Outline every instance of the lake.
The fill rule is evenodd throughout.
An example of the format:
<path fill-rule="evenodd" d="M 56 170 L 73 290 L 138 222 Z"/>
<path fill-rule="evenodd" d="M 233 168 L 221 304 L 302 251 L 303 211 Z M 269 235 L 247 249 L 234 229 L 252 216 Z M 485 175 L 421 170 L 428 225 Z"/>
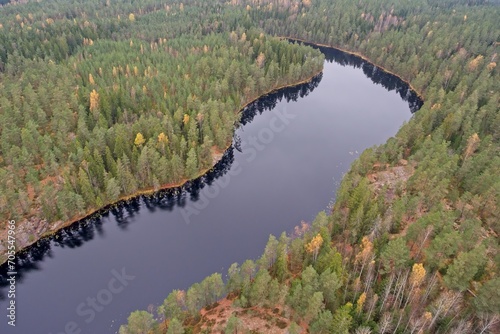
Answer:
<path fill-rule="evenodd" d="M 233 145 L 211 172 L 179 189 L 163 191 L 149 197 L 140 197 L 118 206 L 98 217 L 89 218 L 61 231 L 54 236 L 41 241 L 19 256 L 16 298 L 17 316 L 15 329 L 7 325 L 7 288 L 3 279 L 0 289 L 0 333 L 115 333 L 133 310 L 157 307 L 172 289 L 184 289 L 214 272 L 225 272 L 233 262 L 241 263 L 248 258 L 258 259 L 271 233 L 279 236 L 283 230 L 289 232 L 302 221 L 311 222 L 319 211 L 328 209 L 344 173 L 364 149 L 384 142 L 391 137 L 422 103 L 401 80 L 354 56 L 331 49 L 322 49 L 326 56 L 324 72 L 307 84 L 285 89 L 260 99 L 243 110 L 241 124 L 235 133 Z M 0 275 L 5 278 L 6 266 L 0 268 Z"/>

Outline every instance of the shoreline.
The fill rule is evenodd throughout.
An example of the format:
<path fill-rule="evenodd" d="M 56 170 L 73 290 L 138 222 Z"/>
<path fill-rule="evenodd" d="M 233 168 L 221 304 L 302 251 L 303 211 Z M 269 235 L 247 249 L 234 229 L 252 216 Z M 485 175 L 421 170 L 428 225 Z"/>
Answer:
<path fill-rule="evenodd" d="M 90 218 L 95 215 L 108 211 L 113 207 L 118 205 L 131 199 L 146 195 L 150 195 L 165 190 L 179 188 L 183 186 L 188 182 L 195 180 L 206 174 L 215 166 L 232 144 L 232 141 L 221 150 L 215 151 L 217 158 L 213 160 L 213 163 L 211 167 L 200 170 L 196 177 L 189 179 L 182 179 L 180 182 L 161 185 L 157 190 L 152 187 L 139 190 L 132 194 L 121 196 L 119 199 L 100 208 L 88 210 L 84 215 L 80 215 L 60 224 L 53 230 L 50 229 L 42 234 L 31 242 L 23 246 L 16 251 L 16 255 L 26 251 L 40 240 L 51 237 L 61 230 L 79 222 Z M 236 114 L 242 113 L 247 106 L 264 97 L 283 89 L 294 87 L 310 82 L 317 76 L 323 72 L 323 66 L 321 69 L 305 79 L 289 84 L 281 85 L 271 89 L 252 99 L 239 108 L 235 113 Z M 4 254 L 0 254 L 0 266 L 3 266 L 7 261 L 7 257 L 3 258 Z"/>
<path fill-rule="evenodd" d="M 165 190 L 179 188 L 183 186 L 188 182 L 196 179 L 204 175 L 213 168 L 227 150 L 232 145 L 232 141 L 221 150 L 215 152 L 218 156 L 214 161 L 213 165 L 200 171 L 197 176 L 191 179 L 183 179 L 177 183 L 161 185 L 157 190 L 152 187 L 139 190 L 132 194 L 120 197 L 119 199 L 100 208 L 88 210 L 84 215 L 80 215 L 62 223 L 54 229 L 43 233 L 38 237 L 18 250 L 16 254 L 22 253 L 38 242 L 38 241 L 52 236 L 61 230 L 72 225 L 82 221 L 102 212 L 108 211 L 113 207 L 127 201 L 141 196 L 154 194 L 154 193 Z M 417 96 L 420 100 L 425 101 L 423 94 L 416 89 L 410 82 L 392 71 L 382 66 L 377 64 L 367 57 L 357 52 L 348 50 L 337 46 L 311 42 L 303 39 L 286 36 L 276 36 L 276 38 L 305 43 L 314 46 L 334 49 L 358 57 L 379 68 L 385 72 L 398 78 L 406 84 Z M 246 107 L 259 99 L 283 89 L 293 87 L 310 82 L 316 76 L 323 72 L 323 68 L 307 78 L 294 83 L 282 85 L 271 89 L 256 97 L 251 99 L 239 108 L 235 113 L 241 113 Z M 4 254 L 0 254 L 0 266 L 4 265 L 8 259 L 1 258 Z"/>
<path fill-rule="evenodd" d="M 423 94 L 418 90 L 406 79 L 402 77 L 396 73 L 376 63 L 367 57 L 357 52 L 348 50 L 337 46 L 311 42 L 306 40 L 294 37 L 284 36 L 277 36 L 277 38 L 300 42 L 312 45 L 319 47 L 329 48 L 337 50 L 358 57 L 379 68 L 385 72 L 398 78 L 406 84 L 412 91 L 416 93 L 417 97 L 423 101 L 425 101 Z"/>

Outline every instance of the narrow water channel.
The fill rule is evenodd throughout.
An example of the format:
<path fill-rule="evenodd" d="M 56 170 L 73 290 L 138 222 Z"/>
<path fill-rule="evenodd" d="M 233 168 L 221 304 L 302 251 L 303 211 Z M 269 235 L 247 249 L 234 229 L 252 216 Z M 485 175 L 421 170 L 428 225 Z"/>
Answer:
<path fill-rule="evenodd" d="M 270 234 L 278 235 L 283 231 L 291 232 L 302 220 L 311 221 L 320 210 L 327 210 L 342 177 L 351 163 L 367 147 L 382 143 L 395 134 L 400 127 L 422 104 L 401 80 L 357 58 L 338 51 L 324 49 L 327 58 L 323 73 L 309 83 L 262 98 L 245 109 L 240 127 L 236 131 L 234 143 L 211 173 L 179 189 L 161 192 L 149 198 L 141 197 L 124 204 L 97 218 L 88 219 L 66 229 L 49 239 L 42 240 L 20 257 L 17 284 L 17 320 L 15 328 L 7 327 L 7 321 L 0 321 L 0 333 L 68 333 L 67 328 L 76 326 L 83 333 L 116 333 L 131 311 L 159 305 L 172 289 L 184 289 L 214 272 L 225 273 L 230 264 L 260 255 Z M 5 281 L 0 286 L 0 313 L 5 320 L 7 304 Z M 0 273 L 5 278 L 5 266 Z"/>

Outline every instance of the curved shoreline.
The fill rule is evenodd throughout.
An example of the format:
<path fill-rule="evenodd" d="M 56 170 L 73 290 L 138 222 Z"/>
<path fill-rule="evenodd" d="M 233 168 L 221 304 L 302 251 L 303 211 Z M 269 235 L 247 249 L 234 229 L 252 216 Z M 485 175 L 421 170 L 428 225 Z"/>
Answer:
<path fill-rule="evenodd" d="M 50 230 L 43 233 L 37 238 L 17 250 L 15 254 L 19 254 L 27 250 L 41 240 L 52 236 L 59 232 L 59 231 L 72 225 L 90 218 L 95 215 L 99 215 L 124 202 L 145 195 L 150 195 L 165 190 L 179 188 L 183 186 L 187 183 L 207 174 L 217 163 L 225 152 L 231 147 L 232 141 L 222 150 L 218 150 L 217 152 L 220 156 L 213 163 L 211 167 L 200 170 L 198 174 L 193 179 L 183 179 L 177 183 L 165 184 L 156 189 L 152 187 L 139 190 L 132 194 L 123 196 L 116 200 L 100 208 L 88 210 L 85 214 L 80 215 L 62 223 L 53 230 Z M 266 96 L 284 89 L 298 86 L 312 81 L 317 76 L 323 72 L 323 66 L 321 69 L 305 79 L 289 84 L 282 85 L 271 89 L 256 97 L 250 100 L 238 109 L 235 113 L 237 114 L 242 112 L 247 106 L 260 99 Z M 4 265 L 7 261 L 7 255 L 3 259 L 4 254 L 0 254 L 0 267 Z"/>
<path fill-rule="evenodd" d="M 196 179 L 204 175 L 211 170 L 220 159 L 215 159 L 212 166 L 202 170 L 192 179 L 184 179 L 176 183 L 163 185 L 156 189 L 152 187 L 139 190 L 132 194 L 120 197 L 119 199 L 100 208 L 88 210 L 84 215 L 80 215 L 62 223 L 54 229 L 43 233 L 38 237 L 18 250 L 16 254 L 27 250 L 40 240 L 53 236 L 58 232 L 63 229 L 77 223 L 108 211 L 113 207 L 132 199 L 145 195 L 150 195 L 165 190 L 179 188 L 183 186 L 188 182 Z M 358 57 L 389 74 L 398 78 L 407 85 L 416 94 L 418 98 L 424 101 L 423 95 L 412 86 L 410 82 L 393 72 L 375 63 L 368 58 L 356 52 L 351 51 L 335 46 L 311 42 L 298 38 L 283 36 L 276 36 L 277 38 L 300 42 L 319 47 L 334 49 Z M 294 83 L 282 85 L 271 89 L 264 93 L 250 100 L 242 106 L 234 113 L 241 113 L 247 106 L 261 98 L 283 89 L 293 87 L 310 82 L 314 78 L 323 72 L 323 68 L 311 76 L 303 80 Z M 233 143 L 229 142 L 224 149 L 216 152 L 221 156 Z M 0 267 L 8 260 L 0 257 Z"/>
<path fill-rule="evenodd" d="M 377 64 L 373 61 L 367 57 L 357 52 L 348 50 L 337 46 L 330 45 L 319 43 L 312 42 L 302 39 L 294 37 L 284 36 L 277 36 L 277 38 L 300 42 L 319 47 L 334 49 L 360 58 L 374 66 L 381 69 L 388 74 L 392 75 L 398 78 L 403 82 L 408 85 L 408 86 L 417 96 L 417 97 L 423 101 L 425 100 L 423 93 L 418 90 L 406 79 L 394 72 L 381 65 Z"/>

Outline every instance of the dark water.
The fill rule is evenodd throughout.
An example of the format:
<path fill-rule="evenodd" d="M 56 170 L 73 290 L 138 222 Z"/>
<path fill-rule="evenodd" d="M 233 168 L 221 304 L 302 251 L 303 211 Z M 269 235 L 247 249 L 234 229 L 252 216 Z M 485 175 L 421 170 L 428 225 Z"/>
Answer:
<path fill-rule="evenodd" d="M 173 288 L 184 289 L 214 272 L 225 272 L 231 263 L 259 257 L 270 235 L 292 230 L 302 220 L 311 221 L 318 212 L 327 208 L 342 177 L 351 163 L 365 148 L 385 142 L 420 107 L 420 102 L 400 80 L 356 58 L 337 51 L 325 50 L 328 54 L 324 72 L 310 83 L 265 97 L 248 107 L 244 112 L 241 126 L 236 132 L 234 143 L 212 172 L 180 189 L 162 192 L 152 197 L 135 199 L 110 211 L 99 218 L 89 219 L 64 230 L 52 238 L 43 240 L 19 257 L 16 300 L 17 316 L 15 329 L 7 325 L 7 291 L 5 284 L 0 290 L 0 333 L 116 333 L 131 311 L 160 304 Z M 5 267 L 0 272 L 5 279 Z"/>

